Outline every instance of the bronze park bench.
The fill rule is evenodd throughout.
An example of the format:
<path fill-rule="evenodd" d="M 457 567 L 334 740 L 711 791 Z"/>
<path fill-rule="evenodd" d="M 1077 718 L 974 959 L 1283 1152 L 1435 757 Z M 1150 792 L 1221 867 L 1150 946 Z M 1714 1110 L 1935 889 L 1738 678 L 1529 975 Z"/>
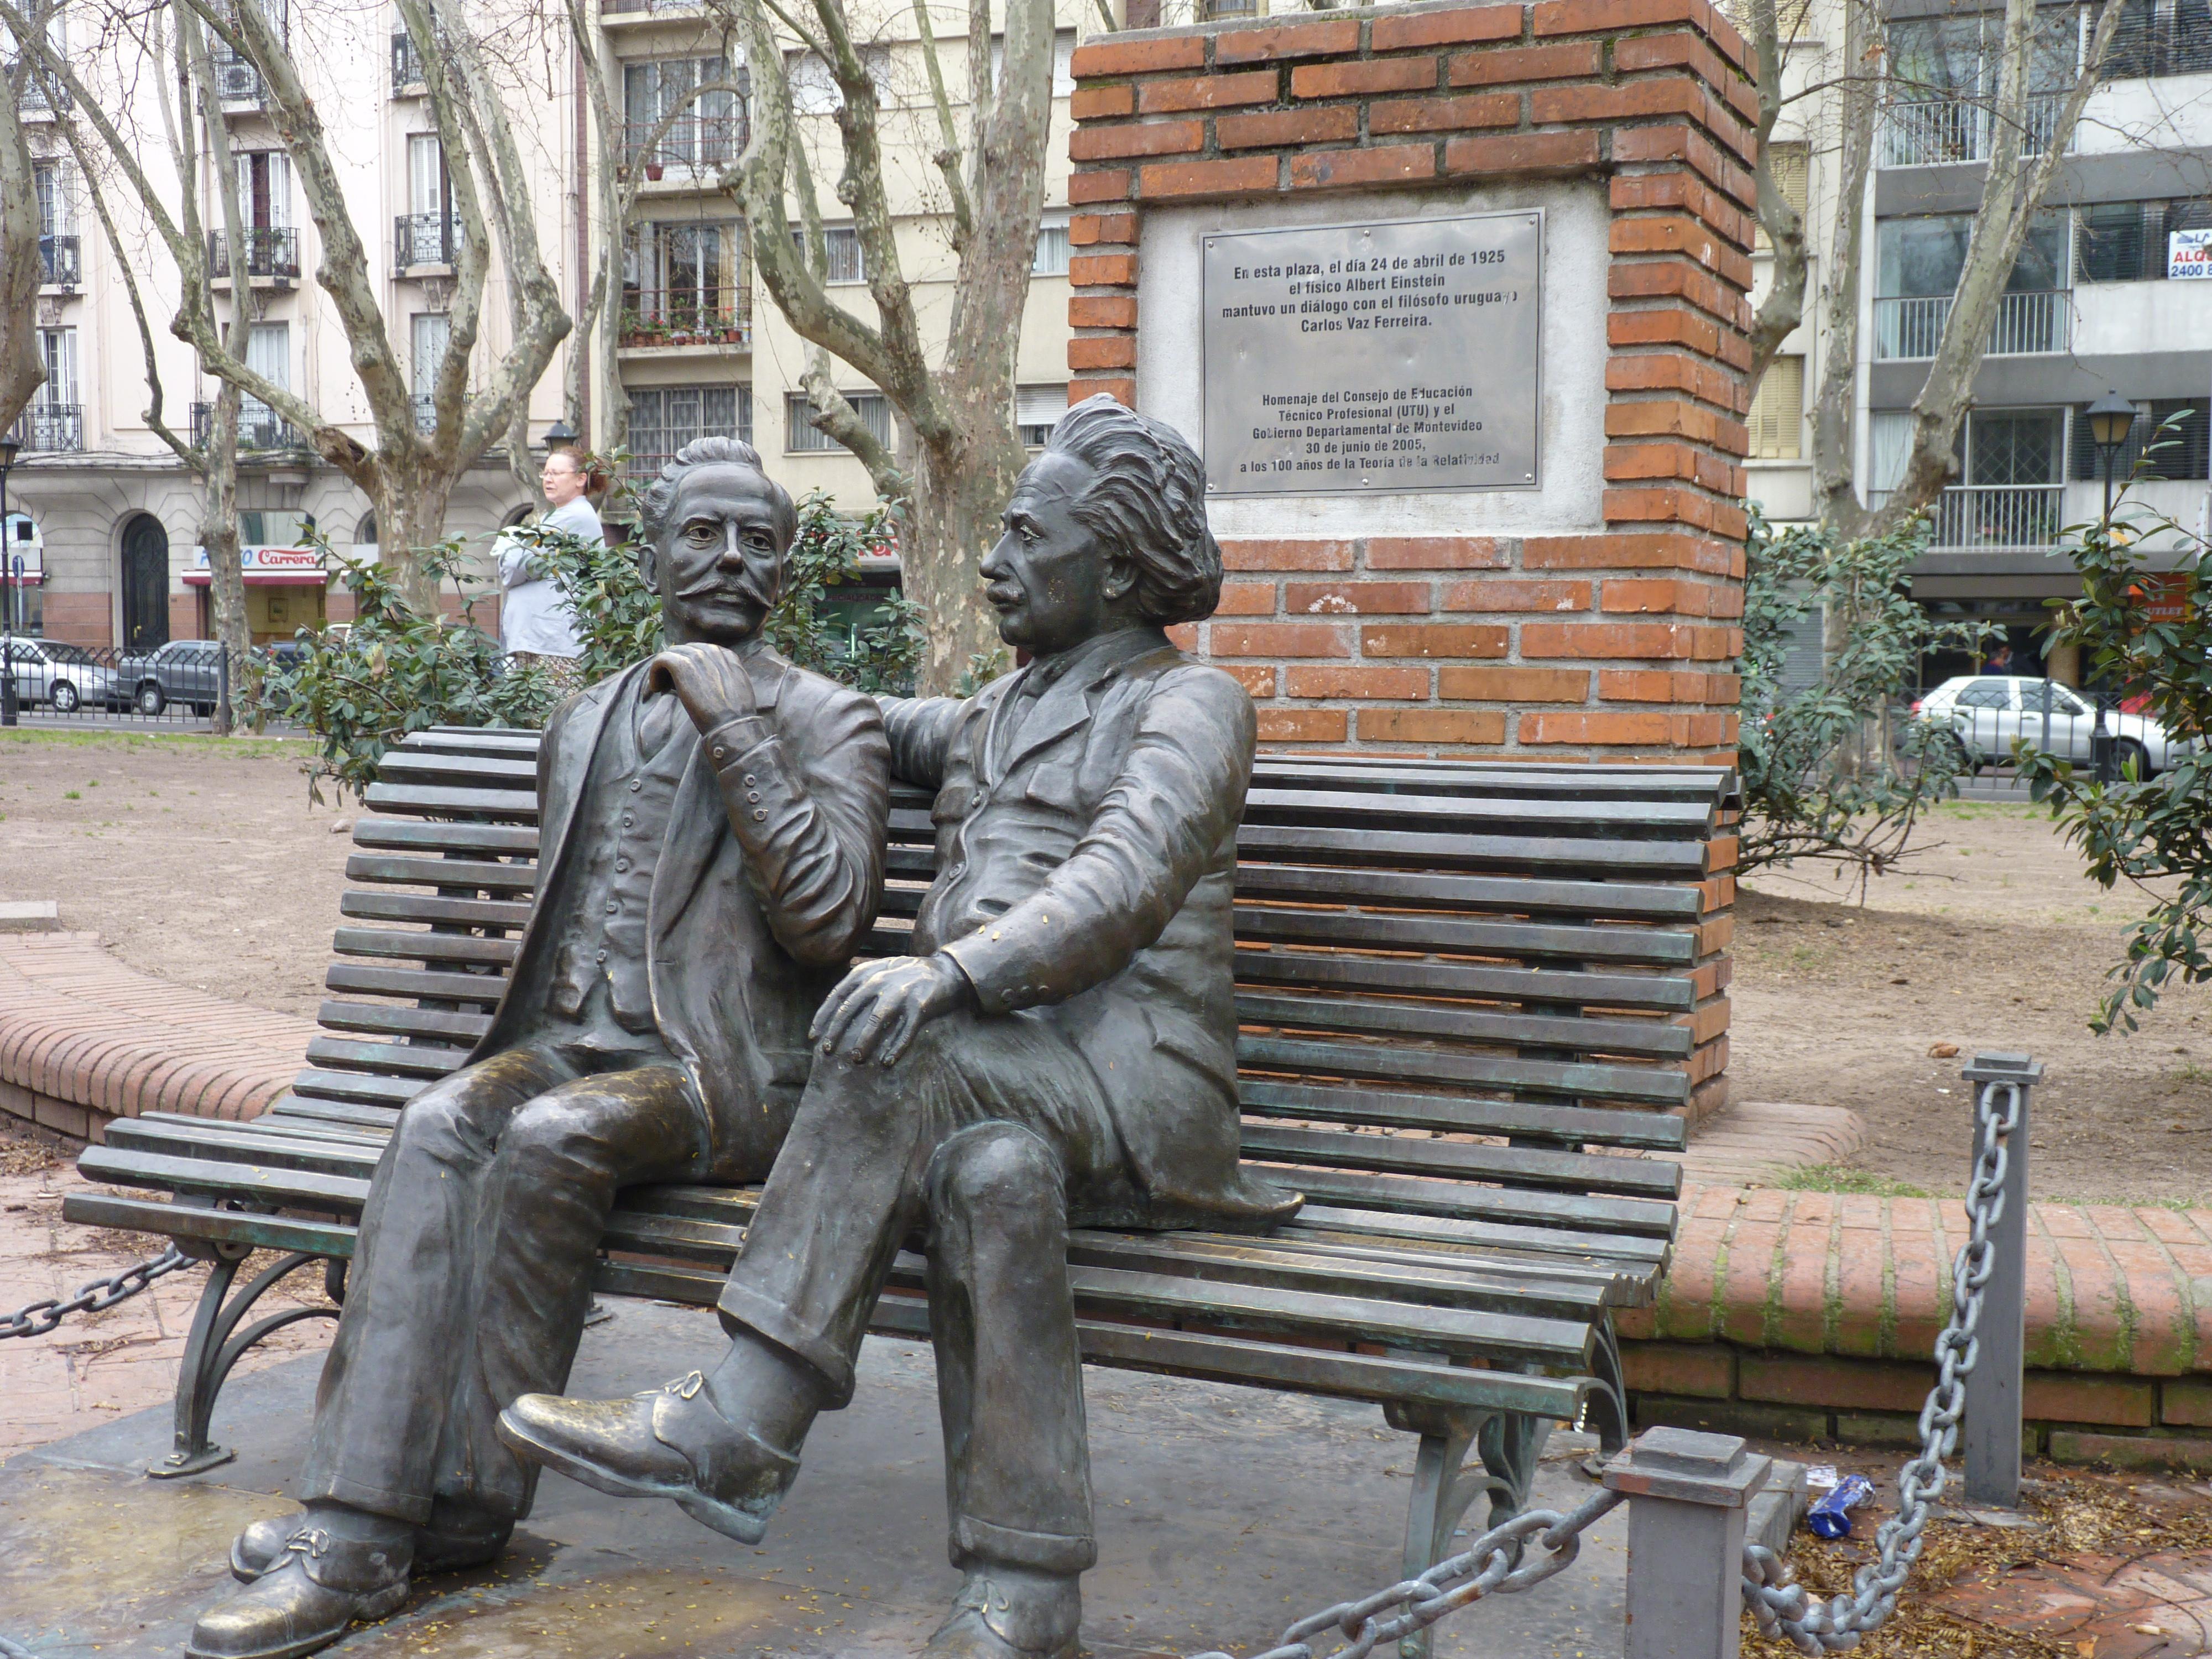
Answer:
<path fill-rule="evenodd" d="M 1649 1302 L 1674 1237 L 1679 1166 L 1639 1155 L 1682 1146 L 1698 1048 L 1698 1007 L 1717 992 L 1708 930 L 1723 890 L 1734 779 L 1722 769 L 1262 757 L 1241 827 L 1237 917 L 1244 1154 L 1308 1201 L 1272 1235 L 1078 1232 L 1067 1263 L 1088 1362 L 1380 1403 L 1391 1426 L 1420 1437 L 1406 1549 L 1409 1572 L 1440 1559 L 1471 1500 L 1486 1492 L 1497 1520 L 1522 1507 L 1552 1426 L 1587 1421 L 1613 1449 L 1628 1427 L 1613 1310 Z M 380 1148 L 410 1097 L 456 1066 L 494 1013 L 536 882 L 535 733 L 444 728 L 415 735 L 386 754 L 356 827 L 319 1036 L 290 1094 L 247 1124 L 161 1115 L 114 1121 L 79 1169 L 112 1188 L 69 1197 L 70 1220 L 167 1235 L 213 1264 L 182 1364 L 173 1455 L 155 1473 L 191 1473 L 227 1458 L 207 1437 L 213 1401 L 240 1352 L 307 1307 L 253 1317 L 260 1296 L 281 1277 L 320 1259 L 337 1298 Z M 712 1307 L 752 1210 L 751 1189 L 658 1186 L 629 1190 L 605 1233 L 597 1290 Z M 909 788 L 895 795 L 886 897 L 871 949 L 896 953 L 933 868 L 929 800 Z M 877 1331 L 924 1337 L 923 1261 L 909 1250 L 875 1313 Z M 283 1254 L 242 1285 L 240 1263 L 255 1248 Z"/>

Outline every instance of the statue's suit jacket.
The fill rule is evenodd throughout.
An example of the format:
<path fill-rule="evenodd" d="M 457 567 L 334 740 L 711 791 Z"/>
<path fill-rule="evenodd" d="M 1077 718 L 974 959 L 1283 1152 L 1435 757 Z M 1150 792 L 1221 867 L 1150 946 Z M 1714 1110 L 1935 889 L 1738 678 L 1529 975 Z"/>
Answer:
<path fill-rule="evenodd" d="M 808 1076 L 810 1020 L 872 926 L 880 901 L 888 817 L 889 763 L 881 718 L 874 700 L 793 665 L 763 645 L 745 656 L 759 711 L 702 737 L 679 709 L 678 740 L 690 746 L 653 878 L 647 927 L 652 1007 L 660 1037 L 692 1077 L 715 1125 L 769 1110 L 787 1121 Z M 559 902 L 566 860 L 579 840 L 611 827 L 579 822 L 579 808 L 611 708 L 629 706 L 622 693 L 647 671 L 639 664 L 570 699 L 549 722 L 538 761 L 541 832 L 539 896 L 496 1017 L 469 1058 L 475 1061 L 537 1035 L 565 923 Z"/>
<path fill-rule="evenodd" d="M 1070 1038 L 1098 1079 L 1146 1206 L 1142 1224 L 1265 1227 L 1296 1209 L 1299 1200 L 1239 1165 L 1232 920 L 1237 832 L 1252 765 L 1256 721 L 1248 694 L 1229 674 L 1186 660 L 1156 628 L 1103 635 L 1079 648 L 1034 699 L 1021 695 L 1038 664 L 995 682 L 974 698 L 885 702 L 895 772 L 933 789 L 939 873 L 918 914 L 914 949 L 951 956 L 972 981 L 986 1016 L 1035 1009 Z"/>

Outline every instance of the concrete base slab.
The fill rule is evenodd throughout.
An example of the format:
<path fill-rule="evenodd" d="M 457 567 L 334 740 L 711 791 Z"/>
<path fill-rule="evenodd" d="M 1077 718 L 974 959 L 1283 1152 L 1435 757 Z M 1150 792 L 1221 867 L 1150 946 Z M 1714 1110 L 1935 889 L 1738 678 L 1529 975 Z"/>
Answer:
<path fill-rule="evenodd" d="M 0 933 L 58 932 L 61 927 L 57 900 L 25 900 L 21 901 L 0 901 Z"/>
<path fill-rule="evenodd" d="M 404 1610 L 331 1650 L 344 1659 L 441 1654 L 469 1659 L 643 1659 L 646 1655 L 894 1656 L 915 1652 L 939 1620 L 958 1580 L 945 1561 L 942 1463 L 933 1362 L 926 1345 L 872 1338 L 854 1406 L 822 1419 L 806 1449 L 805 1467 L 763 1547 L 745 1548 L 696 1526 L 669 1504 L 623 1502 L 550 1475 L 510 1556 L 492 1570 L 425 1579 Z M 1085 1645 L 1101 1659 L 1267 1647 L 1292 1619 L 1395 1580 L 1415 1441 L 1385 1428 L 1376 1407 L 1122 1373 L 1086 1371 L 1102 1560 L 1086 1579 Z M 176 1654 L 198 1611 L 228 1591 L 227 1545 L 246 1521 L 290 1509 L 286 1486 L 301 1458 L 320 1359 L 307 1357 L 239 1380 L 222 1397 L 214 1431 L 238 1460 L 202 1478 L 155 1483 L 142 1471 L 169 1447 L 167 1413 L 146 1411 L 0 1463 L 0 1633 L 43 1656 Z M 1626 1510 L 1594 1527 L 1575 1565 L 1533 1591 L 1478 1602 L 1438 1626 L 1438 1659 L 1613 1658 L 1623 1650 Z M 572 1386 L 609 1396 L 647 1389 L 717 1356 L 722 1345 L 714 1321 L 698 1311 L 617 1299 L 610 1320 L 586 1333 Z M 1590 1436 L 1556 1435 L 1538 1482 L 1537 1504 L 1567 1510 L 1591 1490 L 1571 1467 L 1594 1449 Z"/>

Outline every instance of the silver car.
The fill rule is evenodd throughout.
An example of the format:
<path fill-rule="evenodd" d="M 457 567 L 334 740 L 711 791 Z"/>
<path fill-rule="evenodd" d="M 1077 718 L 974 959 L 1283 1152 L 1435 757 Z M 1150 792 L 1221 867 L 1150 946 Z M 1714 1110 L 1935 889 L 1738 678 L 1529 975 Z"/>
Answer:
<path fill-rule="evenodd" d="M 85 702 L 104 708 L 127 696 L 127 690 L 121 686 L 114 669 L 103 664 L 82 647 L 60 641 L 15 635 L 9 644 L 18 702 L 25 705 L 44 703 L 63 715 L 74 713 Z"/>
<path fill-rule="evenodd" d="M 2086 764 L 2093 759 L 2093 740 L 2098 724 L 2094 702 L 2066 685 L 2039 678 L 1984 675 L 1958 677 L 1945 682 L 1912 706 L 1915 715 L 1949 725 L 1970 768 L 2009 762 L 2016 739 L 2033 750 L 2047 750 L 2059 757 Z M 2148 777 L 2166 769 L 2185 744 L 2177 741 L 2154 719 L 2107 708 L 2104 728 L 2112 738 L 2114 770 L 2124 775 L 2132 762 L 2136 776 Z"/>

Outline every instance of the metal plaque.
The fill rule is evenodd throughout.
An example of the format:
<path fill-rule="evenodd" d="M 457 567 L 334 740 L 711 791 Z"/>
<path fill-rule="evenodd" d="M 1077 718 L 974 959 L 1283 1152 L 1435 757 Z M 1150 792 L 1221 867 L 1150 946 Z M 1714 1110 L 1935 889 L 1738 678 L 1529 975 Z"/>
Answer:
<path fill-rule="evenodd" d="M 1526 489 L 1537 485 L 1542 212 L 1522 210 L 1417 221 L 1207 234 L 1204 239 L 1201 302 L 1204 448 L 1210 494 L 1229 495 Z"/>

